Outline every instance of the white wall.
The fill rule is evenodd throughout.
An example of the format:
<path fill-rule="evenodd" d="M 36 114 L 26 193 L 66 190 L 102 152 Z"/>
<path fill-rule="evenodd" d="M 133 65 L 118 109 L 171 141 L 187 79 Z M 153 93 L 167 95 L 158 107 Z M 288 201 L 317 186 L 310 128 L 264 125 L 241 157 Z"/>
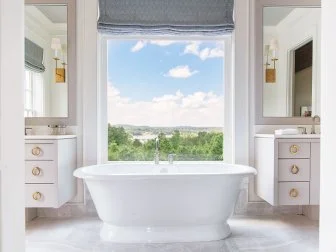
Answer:
<path fill-rule="evenodd" d="M 249 27 L 250 17 L 249 13 L 250 9 L 250 4 L 245 0 L 237 0 L 235 3 L 235 30 L 233 39 L 234 53 L 234 70 L 233 87 L 234 93 L 233 116 L 234 120 L 233 125 L 234 133 L 234 163 L 241 164 L 249 165 L 249 89 Z"/>
<path fill-rule="evenodd" d="M 284 116 L 286 113 L 286 97 L 280 94 L 285 90 L 283 86 L 280 82 L 281 74 L 280 70 L 278 67 L 280 60 L 283 60 L 279 54 L 279 59 L 276 63 L 277 74 L 277 78 L 275 83 L 264 83 L 263 88 L 264 95 L 263 96 L 263 112 L 264 116 Z M 264 29 L 264 33 L 263 40 L 264 46 L 269 45 L 270 39 L 279 39 L 279 35 L 276 27 L 266 26 Z M 270 55 L 268 61 L 270 65 L 269 68 L 273 68 L 273 62 L 271 61 L 271 57 Z M 266 63 L 266 57 L 264 57 L 264 63 Z"/>
<path fill-rule="evenodd" d="M 335 132 L 336 114 L 336 98 L 335 100 L 336 88 L 335 62 L 336 54 L 336 35 L 335 31 L 336 23 L 336 0 L 323 0 L 322 3 L 322 64 L 321 68 L 322 72 L 322 88 L 321 92 L 322 96 L 322 117 L 321 132 L 322 136 L 321 141 L 321 186 L 320 201 L 321 205 L 320 216 L 320 252 L 327 252 L 336 251 L 336 244 L 335 240 L 336 234 L 336 201 L 334 195 L 336 191 L 336 185 L 335 181 L 336 177 L 336 167 L 335 150 L 336 136 Z"/>
<path fill-rule="evenodd" d="M 24 111 L 23 102 L 24 60 L 24 4 L 23 0 L 0 0 L 0 167 L 1 171 L 0 192 L 0 252 L 20 252 L 25 250 L 25 246 L 24 189 L 24 177 L 25 173 L 24 164 L 24 120 L 23 115 Z"/>

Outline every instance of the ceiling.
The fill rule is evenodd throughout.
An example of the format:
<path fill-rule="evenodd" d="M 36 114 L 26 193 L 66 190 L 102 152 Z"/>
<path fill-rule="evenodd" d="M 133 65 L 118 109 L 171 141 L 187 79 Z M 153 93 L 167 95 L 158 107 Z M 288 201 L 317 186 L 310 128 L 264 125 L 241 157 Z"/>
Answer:
<path fill-rule="evenodd" d="M 275 26 L 279 24 L 280 22 L 281 21 L 291 13 L 295 8 L 287 7 L 265 7 L 264 10 L 263 20 L 264 26 Z"/>
<path fill-rule="evenodd" d="M 40 10 L 52 23 L 67 23 L 67 6 L 63 5 L 36 5 L 36 8 Z"/>

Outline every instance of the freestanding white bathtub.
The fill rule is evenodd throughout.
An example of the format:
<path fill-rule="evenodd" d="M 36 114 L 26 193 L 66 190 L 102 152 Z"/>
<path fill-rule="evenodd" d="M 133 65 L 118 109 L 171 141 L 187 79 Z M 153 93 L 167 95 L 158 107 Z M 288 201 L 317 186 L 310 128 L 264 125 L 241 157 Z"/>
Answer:
<path fill-rule="evenodd" d="M 100 235 L 103 240 L 121 243 L 139 243 L 156 242 L 160 243 L 177 242 L 206 241 L 223 239 L 230 235 L 230 228 L 226 221 L 232 215 L 239 192 L 241 183 L 246 176 L 256 174 L 256 170 L 250 167 L 237 165 L 223 164 L 187 164 L 165 165 L 143 164 L 112 164 L 91 166 L 79 168 L 74 172 L 74 176 L 84 179 L 90 192 L 99 216 L 103 223 Z"/>

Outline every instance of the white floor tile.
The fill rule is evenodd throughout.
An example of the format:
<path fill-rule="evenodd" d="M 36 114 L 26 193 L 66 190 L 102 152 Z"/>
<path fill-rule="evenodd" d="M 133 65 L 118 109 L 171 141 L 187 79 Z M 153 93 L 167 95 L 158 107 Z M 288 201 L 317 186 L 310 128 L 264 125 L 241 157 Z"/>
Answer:
<path fill-rule="evenodd" d="M 281 216 L 265 217 L 259 216 L 257 217 L 234 217 L 229 221 L 232 231 L 232 235 L 228 238 L 224 240 L 213 242 L 183 243 L 165 244 L 113 244 L 101 241 L 99 235 L 101 222 L 98 218 L 64 219 L 59 219 L 39 218 L 31 222 L 27 225 L 26 236 L 26 252 L 106 252 L 203 252 L 234 252 L 244 251 L 251 252 L 255 251 L 276 252 L 318 252 L 318 222 L 309 220 L 303 216 Z"/>

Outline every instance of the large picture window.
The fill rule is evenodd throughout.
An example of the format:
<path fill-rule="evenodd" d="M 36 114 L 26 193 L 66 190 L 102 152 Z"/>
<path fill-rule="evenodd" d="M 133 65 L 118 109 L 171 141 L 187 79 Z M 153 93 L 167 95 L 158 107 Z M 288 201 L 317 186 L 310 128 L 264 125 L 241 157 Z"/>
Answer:
<path fill-rule="evenodd" d="M 223 149 L 224 137 L 224 79 L 224 64 L 225 58 L 224 41 L 210 40 L 185 41 L 181 40 L 117 40 L 109 39 L 107 43 L 107 97 L 108 161 L 153 161 L 157 137 L 159 141 L 160 160 L 167 160 L 168 154 L 174 154 L 176 160 L 185 161 L 222 161 L 225 154 Z"/>
<path fill-rule="evenodd" d="M 44 94 L 43 77 L 41 73 L 37 73 L 33 71 L 29 70 L 25 70 L 25 99 L 24 116 L 27 117 L 38 117 L 43 116 L 44 108 Z"/>

